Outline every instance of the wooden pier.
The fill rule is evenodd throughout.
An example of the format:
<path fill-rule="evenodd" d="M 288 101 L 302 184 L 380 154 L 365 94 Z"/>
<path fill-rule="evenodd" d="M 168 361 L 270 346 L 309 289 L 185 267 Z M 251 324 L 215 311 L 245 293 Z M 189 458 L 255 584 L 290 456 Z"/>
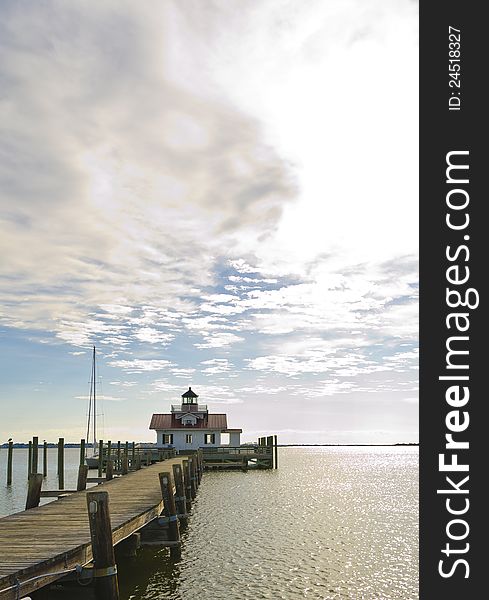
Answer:
<path fill-rule="evenodd" d="M 59 438 L 57 467 L 58 489 L 41 490 L 47 471 L 47 447 L 44 441 L 42 473 L 38 459 L 40 450 L 37 436 L 29 444 L 27 472 L 29 479 L 26 510 L 0 519 L 0 600 L 19 600 L 27 596 L 40 600 L 47 597 L 49 585 L 81 583 L 94 592 L 96 600 L 118 600 L 116 553 L 134 556 L 140 545 L 166 546 L 175 560 L 180 557 L 180 528 L 187 525 L 192 502 L 195 498 L 204 470 L 251 469 L 272 469 L 278 467 L 277 435 L 259 438 L 258 443 L 234 447 L 217 447 L 177 453 L 174 448 L 138 447 L 133 443 L 117 444 L 99 442 L 98 477 L 88 477 L 88 467 L 85 463 L 85 441 L 81 440 L 77 486 L 75 490 L 64 489 L 64 438 Z M 13 444 L 9 441 L 7 467 L 7 485 L 12 485 L 12 460 Z M 41 497 L 59 498 L 39 507 Z M 86 484 L 98 484 L 88 489 Z"/>
<path fill-rule="evenodd" d="M 202 448 L 204 465 L 205 470 L 221 470 L 240 469 L 244 471 L 251 469 L 267 469 L 278 468 L 278 456 L 277 435 L 264 437 L 259 439 L 257 444 L 244 445 L 237 447 L 229 447 L 224 446 L 215 448 Z"/>
<path fill-rule="evenodd" d="M 96 598 L 114 600 L 118 598 L 116 563 L 105 550 L 125 542 L 129 548 L 147 539 L 148 543 L 168 546 L 177 557 L 180 549 L 179 522 L 187 520 L 187 508 L 193 499 L 202 474 L 201 452 L 193 456 L 177 456 L 139 469 L 86 490 L 72 492 L 56 501 L 0 519 L 0 600 L 16 600 L 29 595 L 42 597 L 44 587 L 63 578 L 94 579 Z M 102 531 L 109 523 L 112 539 Z"/>

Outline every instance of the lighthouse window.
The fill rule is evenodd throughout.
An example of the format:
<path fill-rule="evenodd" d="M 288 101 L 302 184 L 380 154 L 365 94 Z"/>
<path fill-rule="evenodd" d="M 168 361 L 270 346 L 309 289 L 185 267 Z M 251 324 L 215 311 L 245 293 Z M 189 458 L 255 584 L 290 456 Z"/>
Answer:
<path fill-rule="evenodd" d="M 192 442 L 192 434 L 186 434 L 186 442 L 187 444 L 191 444 Z"/>
<path fill-rule="evenodd" d="M 204 440 L 205 444 L 215 444 L 215 434 L 205 434 L 205 438 Z"/>

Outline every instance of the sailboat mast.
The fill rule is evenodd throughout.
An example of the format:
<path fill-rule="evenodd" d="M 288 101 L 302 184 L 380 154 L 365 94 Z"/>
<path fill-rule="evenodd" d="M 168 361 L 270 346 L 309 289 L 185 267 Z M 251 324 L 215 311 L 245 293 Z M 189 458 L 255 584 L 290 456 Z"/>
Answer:
<path fill-rule="evenodd" d="M 92 368 L 93 370 L 92 374 L 93 382 L 93 441 L 93 447 L 95 452 L 97 447 L 96 428 L 96 414 L 97 416 L 96 409 L 96 376 L 95 353 L 95 345 L 93 348 L 93 364 Z"/>

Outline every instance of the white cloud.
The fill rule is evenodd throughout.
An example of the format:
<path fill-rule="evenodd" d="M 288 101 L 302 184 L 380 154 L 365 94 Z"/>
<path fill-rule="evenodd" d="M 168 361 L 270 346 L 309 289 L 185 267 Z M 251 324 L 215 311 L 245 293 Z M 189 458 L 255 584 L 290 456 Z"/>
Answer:
<path fill-rule="evenodd" d="M 172 334 L 166 333 L 161 332 L 154 328 L 148 327 L 142 327 L 135 332 L 134 337 L 143 342 L 147 342 L 151 344 L 157 344 L 161 345 L 166 346 L 176 337 Z"/>
<path fill-rule="evenodd" d="M 75 357 L 95 342 L 101 359 L 114 371 L 110 378 L 126 392 L 137 389 L 124 380 L 129 372 L 146 381 L 142 394 L 179 392 L 178 382 L 204 376 L 210 396 L 220 403 L 238 403 L 278 389 L 290 407 L 322 378 L 327 396 L 401 389 L 410 394 L 415 382 L 417 326 L 417 6 L 408 0 L 395 2 L 264 0 L 259 3 L 203 3 L 114 0 L 94 4 L 76 0 L 64 5 L 48 0 L 25 7 L 9 1 L 0 24 L 2 87 L 0 150 L 5 158 L 0 169 L 3 193 L 0 199 L 1 259 L 0 323 L 15 334 L 27 330 L 36 343 L 76 346 Z M 234 378 L 241 395 L 218 393 L 227 378 Z"/>
<path fill-rule="evenodd" d="M 135 359 L 129 360 L 123 359 L 121 360 L 111 361 L 107 364 L 112 367 L 119 368 L 129 373 L 140 373 L 150 371 L 159 371 L 166 370 L 174 364 L 170 361 L 161 359 Z"/>
<path fill-rule="evenodd" d="M 223 348 L 228 347 L 239 342 L 241 342 L 245 339 L 232 333 L 222 332 L 217 333 L 204 334 L 204 342 L 194 344 L 195 347 L 200 349 L 209 348 Z"/>
<path fill-rule="evenodd" d="M 105 400 L 109 401 L 120 402 L 126 399 L 127 398 L 116 397 L 108 395 L 102 394 L 101 394 L 97 396 L 98 401 L 99 400 Z M 89 396 L 75 396 L 76 399 L 87 400 L 89 400 Z"/>

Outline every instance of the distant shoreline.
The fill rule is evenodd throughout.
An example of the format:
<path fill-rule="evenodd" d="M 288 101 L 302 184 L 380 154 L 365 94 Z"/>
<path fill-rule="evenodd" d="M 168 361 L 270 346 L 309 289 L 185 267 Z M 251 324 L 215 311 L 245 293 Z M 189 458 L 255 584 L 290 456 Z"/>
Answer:
<path fill-rule="evenodd" d="M 355 443 L 349 444 L 333 443 L 323 444 L 317 443 L 319 444 L 278 444 L 278 447 L 414 447 L 419 446 L 419 443 L 406 443 L 384 444 L 365 444 Z M 14 443 L 12 448 L 29 448 L 29 443 Z M 64 448 L 80 448 L 80 443 L 65 443 Z M 48 443 L 47 448 L 57 448 L 57 443 Z M 146 446 L 147 445 L 155 445 L 148 442 L 141 442 L 137 444 Z M 2 443 L 0 448 L 8 448 L 8 443 Z M 87 443 L 86 447 L 90 448 L 93 446 Z M 39 443 L 39 448 L 43 447 L 43 443 Z"/>
<path fill-rule="evenodd" d="M 362 444 L 358 443 L 346 444 L 336 444 L 331 443 L 327 444 L 278 444 L 278 447 L 380 447 L 419 446 L 419 443 L 405 443 L 383 444 Z"/>

